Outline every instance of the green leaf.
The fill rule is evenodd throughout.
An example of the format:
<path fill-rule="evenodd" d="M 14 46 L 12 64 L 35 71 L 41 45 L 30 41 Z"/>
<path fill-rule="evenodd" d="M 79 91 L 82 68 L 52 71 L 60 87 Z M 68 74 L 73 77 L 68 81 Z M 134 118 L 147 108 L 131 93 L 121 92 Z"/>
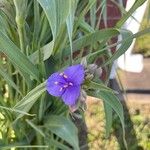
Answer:
<path fill-rule="evenodd" d="M 104 100 L 107 104 L 111 106 L 114 111 L 115 111 L 118 116 L 119 116 L 122 127 L 123 135 L 123 139 L 125 147 L 127 147 L 127 144 L 125 138 L 125 132 L 124 117 L 123 107 L 122 105 L 118 98 L 112 93 L 104 91 L 100 91 L 98 95 L 98 97 Z"/>
<path fill-rule="evenodd" d="M 46 14 L 47 17 L 50 24 L 53 36 L 54 41 L 55 40 L 57 36 L 62 24 L 65 23 L 66 20 L 69 14 L 70 10 L 70 0 L 64 0 L 66 1 L 62 0 L 37 0 L 40 4 Z"/>
<path fill-rule="evenodd" d="M 48 139 L 48 144 L 52 146 L 53 147 L 54 146 L 62 150 L 70 150 L 70 148 L 69 147 L 64 144 L 66 143 L 60 143 L 62 142 L 58 141 L 52 139 Z"/>
<path fill-rule="evenodd" d="M 75 126 L 69 119 L 62 116 L 51 115 L 45 118 L 45 127 L 53 133 L 55 134 L 67 142 L 72 146 L 73 146 L 75 150 L 79 150 L 78 135 L 77 130 Z"/>
<path fill-rule="evenodd" d="M 0 13 L 0 30 L 4 33 L 6 30 L 7 24 L 5 18 L 1 16 L 1 11 Z"/>
<path fill-rule="evenodd" d="M 41 129 L 31 121 L 27 119 L 26 118 L 26 122 L 38 133 L 42 136 L 45 137 L 45 135 Z"/>
<path fill-rule="evenodd" d="M 125 131 L 124 118 L 123 107 L 121 103 L 118 98 L 114 95 L 114 93 L 106 91 L 101 91 L 101 89 L 98 90 L 97 88 L 92 88 L 96 91 L 94 92 L 88 92 L 89 95 L 97 98 L 101 99 L 109 105 L 116 113 L 118 115 L 121 122 L 122 127 L 123 131 L 123 139 L 125 146 L 126 148 L 127 146 L 125 138 Z M 107 127 L 108 129 L 110 128 L 108 127 Z"/>
<path fill-rule="evenodd" d="M 131 17 L 135 10 L 143 4 L 146 0 L 136 0 L 135 2 L 128 12 L 120 19 L 116 25 L 117 28 L 120 28 L 125 22 L 129 17 Z"/>
<path fill-rule="evenodd" d="M 7 144 L 6 146 L 4 145 L 5 146 L 1 145 L 3 146 L 0 145 L 0 147 L 2 150 L 15 149 L 13 148 L 18 149 L 25 149 L 29 148 L 32 149 L 30 148 L 35 149 L 35 148 L 38 149 L 47 149 L 50 147 L 47 145 L 23 145 L 21 142 L 20 144 L 16 143 L 14 144 Z"/>
<path fill-rule="evenodd" d="M 54 146 L 62 150 L 69 150 L 71 149 L 60 142 L 52 139 L 48 139 L 48 141 L 47 145 L 27 145 L 22 143 L 24 142 L 20 143 L 22 142 L 18 143 L 16 143 L 4 145 L 1 144 L 0 147 L 1 150 L 16 149 L 45 149 L 46 150 L 52 148 L 48 145 L 51 145 L 53 147 Z"/>
<path fill-rule="evenodd" d="M 121 103 L 115 95 L 111 92 L 105 91 L 101 91 L 101 89 L 99 89 L 100 90 L 93 93 L 90 93 L 90 96 L 93 96 L 99 98 L 103 100 L 109 105 L 110 105 L 117 114 L 119 117 L 121 121 L 123 128 L 124 126 L 124 120 L 123 107 Z M 98 90 L 97 88 L 95 88 L 93 89 Z"/>
<path fill-rule="evenodd" d="M 116 29 L 102 29 L 104 30 L 96 31 L 94 32 L 86 35 L 74 41 L 73 42 L 73 49 L 71 50 L 75 51 L 76 50 L 80 50 L 80 49 L 89 45 L 94 45 L 92 44 L 99 41 L 101 42 L 105 40 L 107 40 L 118 35 L 119 33 L 120 32 Z M 70 48 L 69 47 L 65 49 L 67 50 L 65 50 L 63 55 L 66 56 L 70 55 Z"/>
<path fill-rule="evenodd" d="M 90 12 L 90 20 L 91 26 L 94 30 L 95 29 L 96 21 L 96 7 L 97 3 L 96 3 L 91 7 Z M 94 0 L 89 0 L 92 1 Z"/>
<path fill-rule="evenodd" d="M 106 91 L 114 93 L 116 91 L 114 91 L 110 88 L 101 83 L 96 83 L 92 81 L 91 80 L 88 84 L 88 87 L 91 89 L 100 89 L 102 91 Z"/>
<path fill-rule="evenodd" d="M 21 91 L 19 89 L 15 83 L 14 83 L 12 79 L 9 75 L 9 74 L 6 73 L 4 69 L 0 66 L 0 74 L 7 83 L 8 84 L 13 87 L 16 91 L 22 95 Z"/>
<path fill-rule="evenodd" d="M 39 72 L 37 68 L 32 64 L 26 56 L 22 53 L 21 52 L 19 48 L 5 35 L 4 34 L 4 33 L 0 31 L 0 51 L 1 51 L 6 54 L 6 55 L 12 62 L 13 63 L 19 68 L 30 75 L 31 75 L 37 80 L 39 80 Z"/>
<path fill-rule="evenodd" d="M 105 127 L 106 129 L 106 137 L 109 137 L 110 131 L 111 133 L 112 121 L 112 113 L 113 111 L 111 106 L 105 102 L 103 102 L 104 106 L 105 113 L 106 123 Z"/>
<path fill-rule="evenodd" d="M 70 2 L 71 4 L 69 16 L 68 16 L 66 21 L 68 34 L 69 36 L 70 45 L 71 53 L 71 61 L 72 59 L 73 54 L 72 47 L 72 35 L 74 22 L 75 12 L 77 6 L 78 0 L 74 0 Z"/>
<path fill-rule="evenodd" d="M 122 32 L 123 34 L 123 38 L 124 38 L 121 42 L 120 41 L 121 45 L 117 51 L 110 57 L 111 58 L 107 60 L 102 66 L 108 65 L 109 64 L 115 60 L 119 57 L 126 52 L 132 43 L 132 40 L 135 38 L 142 36 L 142 35 L 150 33 L 150 28 L 148 28 L 146 29 L 141 31 L 135 34 L 133 34 L 129 31 L 127 30 L 123 30 L 126 32 Z"/>
<path fill-rule="evenodd" d="M 109 60 L 108 58 L 108 62 L 107 60 L 104 65 L 105 65 L 109 64 L 115 60 L 127 51 L 131 44 L 132 44 L 133 38 L 129 39 L 129 37 L 131 37 L 133 35 L 131 31 L 127 30 L 120 30 L 120 32 L 122 36 L 122 42 L 120 46 L 119 47 L 115 52 L 110 58 Z"/>
<path fill-rule="evenodd" d="M 26 112 L 26 113 L 29 112 L 29 111 L 34 104 L 37 100 L 46 90 L 45 86 L 46 82 L 44 82 L 42 83 L 29 92 L 25 97 L 14 106 L 14 109 L 20 110 Z M 16 114 L 17 118 L 18 119 L 24 116 L 22 115 L 24 114 L 17 114 L 19 113 Z"/>
<path fill-rule="evenodd" d="M 91 33 L 96 31 L 88 24 L 88 23 L 83 20 L 82 19 L 79 23 L 79 25 L 82 29 L 84 32 Z"/>
<path fill-rule="evenodd" d="M 47 44 L 40 49 L 41 53 L 42 53 L 43 61 L 47 60 L 52 54 L 54 45 L 54 41 L 51 41 L 51 42 Z M 34 53 L 29 56 L 30 61 L 34 64 L 38 64 L 39 62 L 39 53 L 40 52 L 36 51 Z"/>
<path fill-rule="evenodd" d="M 23 115 L 33 116 L 35 115 L 31 114 L 25 112 L 21 110 L 18 110 L 13 108 L 2 106 L 0 104 L 0 109 L 7 110 L 11 112 L 15 112 Z"/>
<path fill-rule="evenodd" d="M 75 30 L 78 26 L 78 23 L 79 25 L 81 21 L 84 20 L 85 15 L 87 14 L 92 7 L 96 2 L 96 0 L 90 0 L 87 5 L 83 8 L 84 9 L 80 11 L 82 12 L 79 11 L 79 14 L 77 11 L 78 19 L 75 25 Z M 82 8 L 82 7 L 81 6 L 81 8 Z"/>

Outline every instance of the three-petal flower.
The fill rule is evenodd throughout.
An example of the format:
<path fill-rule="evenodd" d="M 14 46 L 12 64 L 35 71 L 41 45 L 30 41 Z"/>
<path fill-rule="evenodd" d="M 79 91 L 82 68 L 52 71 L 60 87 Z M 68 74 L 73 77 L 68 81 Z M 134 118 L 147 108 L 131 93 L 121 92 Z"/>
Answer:
<path fill-rule="evenodd" d="M 73 106 L 77 103 L 77 100 L 80 94 L 81 84 L 83 83 L 84 77 L 84 68 L 83 66 L 78 64 L 78 65 L 71 66 L 66 69 L 62 72 L 57 72 L 53 74 L 49 77 L 47 81 L 46 88 L 49 94 L 50 94 L 57 97 L 61 97 L 66 105 Z"/>

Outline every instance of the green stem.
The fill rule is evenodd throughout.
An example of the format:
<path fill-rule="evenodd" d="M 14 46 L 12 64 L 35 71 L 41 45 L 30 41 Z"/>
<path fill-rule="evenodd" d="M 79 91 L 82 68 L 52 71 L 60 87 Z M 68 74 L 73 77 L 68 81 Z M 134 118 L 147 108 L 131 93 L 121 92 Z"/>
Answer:
<path fill-rule="evenodd" d="M 14 0 L 14 3 L 16 11 L 16 19 L 15 17 L 18 30 L 19 38 L 21 52 L 24 53 L 25 52 L 24 39 L 24 28 L 25 20 L 23 15 L 22 17 L 20 10 L 19 5 L 17 0 Z"/>
<path fill-rule="evenodd" d="M 24 42 L 24 34 L 23 30 L 24 32 L 24 27 L 17 23 L 18 31 L 20 44 L 20 48 L 22 53 L 26 52 L 25 51 Z"/>
<path fill-rule="evenodd" d="M 19 40 L 21 52 L 25 54 L 26 53 L 25 48 L 25 37 L 24 39 L 25 35 L 25 11 L 27 7 L 27 0 L 26 3 L 24 2 L 21 3 L 20 0 L 13 0 L 14 2 L 16 13 L 16 18 L 15 18 L 18 30 Z M 23 93 L 25 96 L 26 92 L 26 86 L 24 78 L 22 82 L 22 87 Z"/>

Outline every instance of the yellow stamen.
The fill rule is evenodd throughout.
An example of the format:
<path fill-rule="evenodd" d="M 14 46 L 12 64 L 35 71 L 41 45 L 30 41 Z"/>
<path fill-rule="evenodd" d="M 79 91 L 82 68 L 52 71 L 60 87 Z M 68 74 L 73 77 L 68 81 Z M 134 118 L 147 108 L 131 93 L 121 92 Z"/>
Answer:
<path fill-rule="evenodd" d="M 69 82 L 69 85 L 72 86 L 73 86 L 73 83 Z"/>
<path fill-rule="evenodd" d="M 61 92 L 63 90 L 62 86 L 59 91 Z"/>
<path fill-rule="evenodd" d="M 63 76 L 64 78 L 68 78 L 68 76 L 64 74 Z"/>
<path fill-rule="evenodd" d="M 62 76 L 65 74 L 63 73 L 58 74 L 61 76 Z"/>
<path fill-rule="evenodd" d="M 54 82 L 55 85 L 59 85 L 58 84 L 57 80 L 56 82 Z"/>
<path fill-rule="evenodd" d="M 67 84 L 62 87 L 66 88 L 68 87 L 68 86 Z"/>

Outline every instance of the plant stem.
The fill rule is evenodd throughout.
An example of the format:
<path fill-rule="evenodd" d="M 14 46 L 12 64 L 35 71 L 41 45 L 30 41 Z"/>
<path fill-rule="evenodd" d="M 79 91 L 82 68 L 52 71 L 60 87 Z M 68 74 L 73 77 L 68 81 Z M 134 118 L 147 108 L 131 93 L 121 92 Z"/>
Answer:
<path fill-rule="evenodd" d="M 14 3 L 16 11 L 16 18 L 15 18 L 18 30 L 19 38 L 21 52 L 24 53 L 25 52 L 24 39 L 24 28 L 25 20 L 24 16 L 21 11 L 20 9 L 22 8 L 20 6 L 18 0 L 14 0 Z"/>
<path fill-rule="evenodd" d="M 20 44 L 20 48 L 22 53 L 26 52 L 25 51 L 24 44 L 24 27 L 22 26 L 18 23 L 17 22 L 18 31 Z"/>

